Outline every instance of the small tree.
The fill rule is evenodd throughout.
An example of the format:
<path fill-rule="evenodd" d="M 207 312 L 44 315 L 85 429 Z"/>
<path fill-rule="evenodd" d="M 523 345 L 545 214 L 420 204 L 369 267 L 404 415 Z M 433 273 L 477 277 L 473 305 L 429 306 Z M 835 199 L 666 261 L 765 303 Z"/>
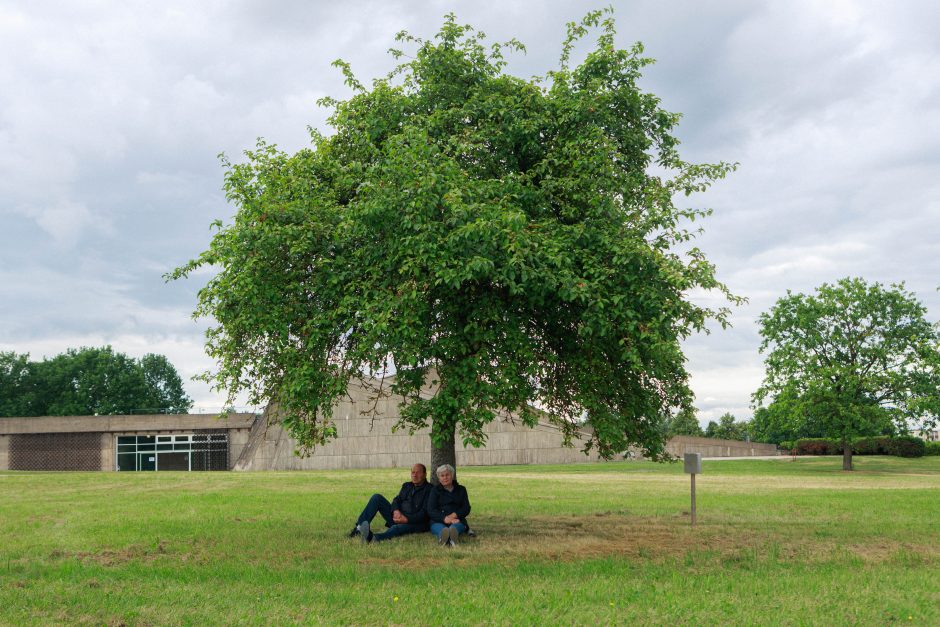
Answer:
<path fill-rule="evenodd" d="M 719 422 L 709 421 L 705 431 L 705 437 L 729 440 L 747 440 L 749 433 L 749 424 L 746 422 L 736 422 L 734 415 L 729 412 L 727 412 L 719 417 Z"/>
<path fill-rule="evenodd" d="M 704 433 L 696 416 L 696 412 L 695 408 L 681 410 L 672 418 L 668 421 L 666 431 L 667 437 L 671 437 L 679 435 L 697 436 L 702 437 Z"/>
<path fill-rule="evenodd" d="M 403 398 L 400 426 L 412 431 L 431 426 L 432 468 L 455 461 L 455 438 L 475 447 L 485 442 L 484 426 L 505 410 L 533 427 L 541 405 L 569 442 L 586 418 L 593 430 L 587 445 L 607 458 L 636 445 L 652 458 L 663 457 L 663 421 L 674 409 L 691 405 L 680 341 L 715 318 L 724 326 L 728 311 L 702 308 L 685 297 L 693 288 L 718 289 L 734 301 L 698 248 L 676 253 L 693 236 L 684 225 L 709 211 L 674 207 L 674 196 L 702 191 L 732 168 L 729 164 L 697 165 L 681 161 L 672 132 L 679 117 L 660 108 L 658 98 L 638 88 L 641 69 L 649 63 L 638 44 L 627 51 L 614 47 L 614 20 L 597 11 L 569 27 L 558 68 L 545 79 L 523 80 L 503 73 L 502 49 L 522 47 L 517 41 L 485 48 L 482 35 L 448 17 L 434 41 L 401 34 L 398 39 L 417 47 L 410 60 L 367 89 L 338 61 L 356 95 L 347 101 L 324 100 L 335 108 L 332 136 L 312 132 L 313 146 L 290 156 L 262 143 L 225 174 L 225 189 L 238 210 L 233 223 L 219 228 L 206 253 L 171 274 L 176 279 L 203 265 L 220 269 L 200 293 L 197 315 L 213 317 L 219 324 L 208 332 L 207 352 L 218 360 L 218 370 L 205 376 L 233 396 L 244 389 L 253 403 L 278 402 L 289 430 L 304 452 L 334 436 L 333 407 L 353 379 L 367 383 L 373 373 L 395 372 L 373 387 L 375 395 L 393 393 Z M 596 49 L 575 69 L 568 64 L 575 43 L 597 25 L 602 28 Z"/>
<path fill-rule="evenodd" d="M 761 417 L 775 428 L 805 429 L 807 424 L 823 436 L 839 439 L 843 447 L 843 470 L 852 470 L 851 441 L 853 437 L 881 434 L 890 423 L 903 433 L 913 421 L 935 424 L 940 409 L 940 332 L 926 320 L 926 309 L 899 284 L 886 288 L 878 283 L 869 284 L 858 278 L 845 278 L 834 285 L 824 284 L 812 295 L 786 293 L 769 312 L 761 315 L 762 352 L 767 351 L 765 380 L 753 398 L 759 412 L 766 402 L 769 414 Z"/>

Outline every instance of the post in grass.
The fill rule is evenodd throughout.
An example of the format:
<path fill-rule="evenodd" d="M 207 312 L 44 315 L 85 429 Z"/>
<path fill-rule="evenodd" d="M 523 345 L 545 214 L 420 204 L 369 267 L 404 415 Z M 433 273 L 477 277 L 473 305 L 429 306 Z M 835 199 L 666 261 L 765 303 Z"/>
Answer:
<path fill-rule="evenodd" d="M 696 526 L 696 503 L 695 480 L 696 474 L 701 474 L 701 453 L 684 453 L 684 468 L 685 472 L 691 475 L 691 525 Z"/>

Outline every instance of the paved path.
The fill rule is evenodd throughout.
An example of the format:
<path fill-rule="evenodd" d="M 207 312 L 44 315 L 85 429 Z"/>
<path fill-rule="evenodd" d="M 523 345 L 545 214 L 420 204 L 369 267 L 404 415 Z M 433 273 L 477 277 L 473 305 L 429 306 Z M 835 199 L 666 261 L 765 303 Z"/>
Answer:
<path fill-rule="evenodd" d="M 788 461 L 794 459 L 795 456 L 789 455 L 780 455 L 776 456 L 751 456 L 729 457 L 702 457 L 703 461 L 713 461 L 736 460 L 779 460 Z"/>

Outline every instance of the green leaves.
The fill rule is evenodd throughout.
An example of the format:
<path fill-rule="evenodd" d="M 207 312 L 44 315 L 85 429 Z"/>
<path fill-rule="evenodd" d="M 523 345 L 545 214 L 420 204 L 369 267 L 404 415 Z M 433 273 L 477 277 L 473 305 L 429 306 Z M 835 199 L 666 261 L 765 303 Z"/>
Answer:
<path fill-rule="evenodd" d="M 734 301 L 700 250 L 681 255 L 672 248 L 695 237 L 684 225 L 709 213 L 673 205 L 675 193 L 701 191 L 734 168 L 729 164 L 693 165 L 680 160 L 672 132 L 679 117 L 660 108 L 658 98 L 639 89 L 642 47 L 616 50 L 611 11 L 594 12 L 568 30 L 560 71 L 547 73 L 550 86 L 503 74 L 502 50 L 522 48 L 516 41 L 486 48 L 482 34 L 448 16 L 435 39 L 399 36 L 414 52 L 393 51 L 393 57 L 410 59 L 366 89 L 342 62 L 337 63 L 357 93 L 347 101 L 333 101 L 332 136 L 314 135 L 314 147 L 289 156 L 262 142 L 226 173 L 225 190 L 238 211 L 233 223 L 217 232 L 207 252 L 171 275 L 175 279 L 202 265 L 216 264 L 222 269 L 200 293 L 199 314 L 213 316 L 218 324 L 208 335 L 207 348 L 220 364 L 212 379 L 233 395 L 245 389 L 253 402 L 278 401 L 286 409 L 293 434 L 306 446 L 329 438 L 332 408 L 351 382 L 391 368 L 390 391 L 405 397 L 401 426 L 414 429 L 433 424 L 435 437 L 444 442 L 454 427 L 466 443 L 482 444 L 484 426 L 500 412 L 513 412 L 531 425 L 537 421 L 536 405 L 570 437 L 587 419 L 594 430 L 590 446 L 609 456 L 636 445 L 655 457 L 663 453 L 661 421 L 691 400 L 679 341 L 714 319 L 725 325 L 728 311 L 703 308 L 687 301 L 689 289 L 717 289 Z M 596 48 L 578 68 L 567 67 L 573 46 L 595 26 L 603 30 Z"/>

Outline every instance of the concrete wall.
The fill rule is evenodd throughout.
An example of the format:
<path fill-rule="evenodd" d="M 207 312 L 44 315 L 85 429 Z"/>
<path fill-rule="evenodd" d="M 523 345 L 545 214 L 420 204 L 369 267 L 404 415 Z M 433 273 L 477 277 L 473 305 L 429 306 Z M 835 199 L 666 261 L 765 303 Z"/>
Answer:
<path fill-rule="evenodd" d="M 102 450 L 101 457 L 101 471 L 107 471 L 116 470 L 116 436 L 109 433 L 101 433 L 101 446 Z"/>
<path fill-rule="evenodd" d="M 341 402 L 333 411 L 338 437 L 327 444 L 317 448 L 311 456 L 301 458 L 294 454 L 298 444 L 277 424 L 277 416 L 274 410 L 266 411 L 264 418 L 269 424 L 255 432 L 256 441 L 248 445 L 255 449 L 247 459 L 240 459 L 235 466 L 235 470 L 280 470 L 409 467 L 417 462 L 429 463 L 431 447 L 428 428 L 410 435 L 405 431 L 393 432 L 393 427 L 399 418 L 398 405 L 394 398 L 380 400 L 377 406 L 380 415 L 373 419 L 361 413 L 374 405 L 364 391 L 350 389 L 351 400 Z M 546 422 L 533 429 L 504 416 L 486 426 L 487 442 L 484 448 L 464 447 L 458 440 L 457 465 L 556 464 L 599 461 L 596 453 L 585 456 L 576 440 L 574 448 L 562 447 L 562 436 L 556 428 Z"/>
<path fill-rule="evenodd" d="M 229 448 L 229 468 L 231 469 L 237 459 L 238 459 L 247 443 L 250 431 L 248 428 L 239 428 L 228 430 Z"/>
<path fill-rule="evenodd" d="M 347 413 L 336 419 L 338 438 L 316 449 L 310 457 L 301 458 L 294 454 L 298 444 L 277 424 L 271 424 L 259 432 L 260 441 L 252 457 L 235 465 L 235 470 L 296 470 L 407 467 L 417 462 L 427 463 L 430 458 L 430 440 L 428 430 L 422 430 L 411 436 L 406 433 L 393 433 L 391 429 L 397 419 L 386 417 L 372 420 Z M 580 450 L 582 446 L 576 440 L 574 448 L 563 447 L 561 434 L 550 424 L 543 423 L 532 429 L 505 419 L 498 419 L 484 429 L 488 436 L 486 446 L 476 449 L 457 444 L 457 465 L 528 465 L 596 462 L 600 460 L 596 453 L 586 456 Z M 776 445 L 680 436 L 670 440 L 666 447 L 669 453 L 680 458 L 687 452 L 699 452 L 705 457 L 777 456 Z"/>
<path fill-rule="evenodd" d="M 676 436 L 667 443 L 667 451 L 674 456 L 681 457 L 687 452 L 701 453 L 703 458 L 716 457 L 774 456 L 778 454 L 776 445 L 772 444 L 713 439 L 693 436 Z"/>
<path fill-rule="evenodd" d="M 220 419 L 216 414 L 164 414 L 142 415 L 86 416 L 4 417 L 0 417 L 0 435 L 23 433 L 106 432 L 148 433 L 181 432 L 203 429 L 250 429 L 256 415 L 249 413 L 230 414 L 226 419 Z"/>
<path fill-rule="evenodd" d="M 10 435 L 0 435 L 0 470 L 9 470 L 9 449 Z"/>
<path fill-rule="evenodd" d="M 348 398 L 336 406 L 333 416 L 338 437 L 306 457 L 296 456 L 297 443 L 280 427 L 277 409 L 273 406 L 268 408 L 251 433 L 250 440 L 241 450 L 245 452 L 234 464 L 234 470 L 286 470 L 408 467 L 417 462 L 429 462 L 431 453 L 429 430 L 423 429 L 410 436 L 406 431 L 393 432 L 393 428 L 399 417 L 399 398 L 393 396 L 376 401 L 367 390 L 350 386 Z M 597 454 L 585 455 L 580 451 L 584 444 L 574 440 L 574 447 L 564 447 L 559 430 L 546 421 L 530 429 L 506 416 L 497 419 L 485 427 L 486 445 L 480 449 L 462 446 L 458 433 L 457 465 L 519 465 L 558 464 L 600 461 Z M 667 451 L 680 458 L 686 452 L 700 452 L 706 457 L 776 455 L 776 447 L 772 445 L 680 436 L 669 441 Z M 371 417 L 373 406 L 376 416 Z"/>

